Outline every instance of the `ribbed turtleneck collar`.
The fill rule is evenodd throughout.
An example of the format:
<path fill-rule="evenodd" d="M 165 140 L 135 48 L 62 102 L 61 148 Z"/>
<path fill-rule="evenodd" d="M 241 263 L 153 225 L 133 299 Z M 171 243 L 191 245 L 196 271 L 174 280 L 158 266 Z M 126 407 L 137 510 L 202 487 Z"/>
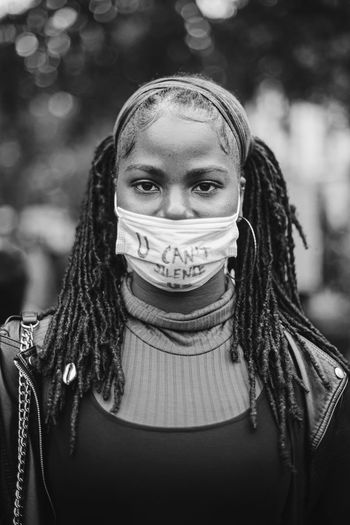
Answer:
<path fill-rule="evenodd" d="M 209 352 L 223 344 L 232 336 L 232 317 L 234 305 L 234 287 L 232 281 L 228 280 L 226 291 L 221 298 L 208 306 L 186 314 L 180 313 L 166 312 L 148 304 L 136 297 L 131 290 L 130 277 L 123 282 L 122 293 L 128 316 L 126 326 L 134 335 L 145 343 L 165 353 L 189 356 L 194 356 Z"/>
<path fill-rule="evenodd" d="M 226 290 L 220 299 L 205 307 L 186 314 L 174 312 L 166 312 L 146 303 L 138 298 L 132 293 L 131 286 L 131 276 L 128 276 L 122 284 L 122 294 L 127 312 L 132 317 L 147 324 L 161 329 L 172 330 L 183 332 L 190 332 L 208 330 L 227 321 L 232 316 L 233 312 L 235 291 L 233 283 L 231 279 L 227 278 Z"/>

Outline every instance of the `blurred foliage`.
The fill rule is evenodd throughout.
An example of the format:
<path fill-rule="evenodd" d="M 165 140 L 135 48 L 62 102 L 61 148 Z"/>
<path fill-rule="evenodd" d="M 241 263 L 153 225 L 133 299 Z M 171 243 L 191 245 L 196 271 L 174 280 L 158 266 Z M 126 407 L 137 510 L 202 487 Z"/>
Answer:
<path fill-rule="evenodd" d="M 0 0 L 0 135 L 0 206 L 5 203 L 19 210 L 30 204 L 56 206 L 65 214 L 76 215 L 94 149 L 99 140 L 111 131 L 117 113 L 123 102 L 138 85 L 155 77 L 180 71 L 203 73 L 232 90 L 245 102 L 253 99 L 261 86 L 275 86 L 292 101 L 306 100 L 327 106 L 333 100 L 350 112 L 350 0 L 46 0 Z M 350 231 L 332 232 L 324 222 L 323 229 L 325 239 L 324 270 L 326 290 L 314 295 L 308 309 L 311 316 L 342 349 L 349 352 L 350 338 L 348 319 L 350 304 L 344 295 L 350 293 Z M 41 233 L 51 235 L 52 228 L 47 221 L 41 221 Z M 24 220 L 33 224 L 33 217 Z"/>
<path fill-rule="evenodd" d="M 31 7 L 16 15 L 14 9 L 0 20 L 0 65 L 3 80 L 1 84 L 0 127 L 4 140 L 0 145 L 0 199 L 18 208 L 29 202 L 60 202 L 74 208 L 82 189 L 81 175 L 91 162 L 86 153 L 111 128 L 116 114 L 125 98 L 140 84 L 156 76 L 181 71 L 199 72 L 210 76 L 236 92 L 243 101 L 252 98 L 259 85 L 264 81 L 278 83 L 289 98 L 322 101 L 333 98 L 350 108 L 350 34 L 349 30 L 350 2 L 339 0 L 200 0 L 85 0 L 27 0 Z M 220 9 L 225 3 L 230 7 L 220 19 Z"/>

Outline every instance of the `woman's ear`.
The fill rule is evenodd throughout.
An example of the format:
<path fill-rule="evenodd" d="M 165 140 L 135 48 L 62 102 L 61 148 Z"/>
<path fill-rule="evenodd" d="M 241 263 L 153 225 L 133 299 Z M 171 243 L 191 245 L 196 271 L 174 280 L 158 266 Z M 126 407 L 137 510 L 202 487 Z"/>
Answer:
<path fill-rule="evenodd" d="M 246 179 L 242 176 L 241 175 L 239 183 L 240 189 L 239 187 L 240 195 L 240 202 L 239 217 L 242 217 L 243 215 L 244 194 L 245 190 L 246 183 Z"/>

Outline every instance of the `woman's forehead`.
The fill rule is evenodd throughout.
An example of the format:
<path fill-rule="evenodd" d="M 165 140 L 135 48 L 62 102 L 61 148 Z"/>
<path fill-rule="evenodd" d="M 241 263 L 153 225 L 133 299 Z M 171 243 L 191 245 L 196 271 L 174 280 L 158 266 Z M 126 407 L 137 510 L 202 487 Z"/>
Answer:
<path fill-rule="evenodd" d="M 142 129 L 136 130 L 135 143 L 147 141 L 168 142 L 179 142 L 183 144 L 201 142 L 208 140 L 217 142 L 217 133 L 212 121 L 200 119 L 192 118 L 188 115 L 184 115 L 171 112 L 164 112 Z"/>
<path fill-rule="evenodd" d="M 199 120 L 205 119 L 212 120 L 219 118 L 230 130 L 239 149 L 240 163 L 245 161 L 249 152 L 252 140 L 251 131 L 246 112 L 237 98 L 231 93 L 214 82 L 203 78 L 184 75 L 185 76 L 165 77 L 154 80 L 140 87 L 125 103 L 118 115 L 113 130 L 115 145 L 123 145 L 119 139 L 125 129 L 134 125 L 136 119 L 142 124 L 144 119 L 147 123 L 149 116 L 158 112 L 160 107 L 170 105 L 179 109 L 188 116 L 200 115 Z"/>
<path fill-rule="evenodd" d="M 194 111 L 190 107 L 186 112 L 182 108 L 178 109 L 169 108 L 157 114 L 157 116 L 142 129 L 136 128 L 135 133 L 133 150 L 148 147 L 154 147 L 163 148 L 171 150 L 176 149 L 195 154 L 197 152 L 214 153 L 231 157 L 235 164 L 239 162 L 239 152 L 237 144 L 230 130 L 225 130 L 223 123 L 210 118 L 203 112 Z"/>

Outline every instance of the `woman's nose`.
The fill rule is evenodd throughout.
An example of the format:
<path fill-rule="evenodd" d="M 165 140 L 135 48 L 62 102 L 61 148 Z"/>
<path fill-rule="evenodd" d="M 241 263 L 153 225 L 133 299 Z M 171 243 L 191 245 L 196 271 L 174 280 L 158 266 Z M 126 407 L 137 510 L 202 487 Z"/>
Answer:
<path fill-rule="evenodd" d="M 188 199 L 184 191 L 179 188 L 173 188 L 168 191 L 164 197 L 164 200 L 162 208 L 162 217 L 175 220 L 185 219 L 193 217 L 193 213 L 192 212 L 189 204 Z"/>

